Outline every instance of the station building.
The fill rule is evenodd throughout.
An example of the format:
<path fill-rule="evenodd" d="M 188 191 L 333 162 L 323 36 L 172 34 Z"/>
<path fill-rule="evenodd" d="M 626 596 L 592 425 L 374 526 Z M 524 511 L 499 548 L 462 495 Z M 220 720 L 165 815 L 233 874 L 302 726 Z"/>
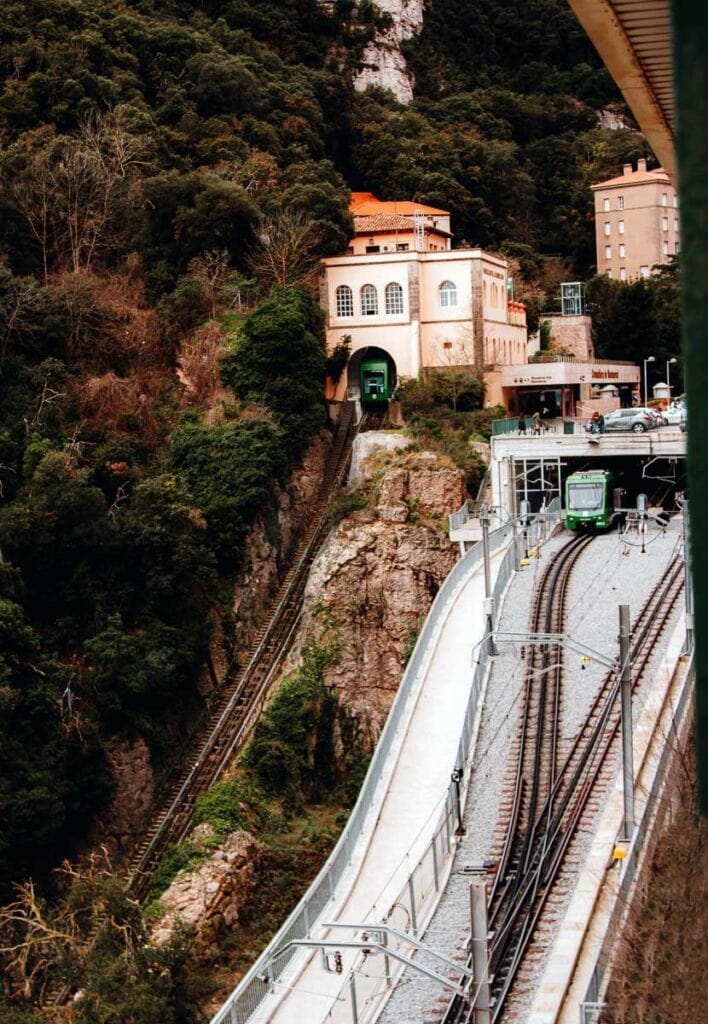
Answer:
<path fill-rule="evenodd" d="M 330 352 L 345 337 L 351 338 L 351 355 L 347 371 L 329 397 L 339 400 L 359 397 L 359 370 L 363 358 L 383 355 L 391 362 L 392 378 L 417 376 L 426 368 L 466 367 L 485 380 L 488 403 L 502 402 L 501 368 L 527 363 L 527 333 L 525 307 L 509 298 L 507 260 L 478 248 L 451 249 L 450 212 L 411 202 L 382 202 L 370 193 L 354 193 L 351 207 L 356 231 L 345 254 L 321 261 L 321 303 L 326 315 L 327 346 Z"/>
<path fill-rule="evenodd" d="M 595 211 L 597 266 L 598 273 L 623 281 L 649 276 L 653 266 L 668 263 L 671 257 L 679 253 L 680 241 L 678 198 L 667 172 L 662 168 L 647 170 L 646 159 L 639 159 L 636 172 L 630 164 L 625 164 L 622 175 L 592 185 Z"/>
<path fill-rule="evenodd" d="M 564 285 L 562 315 L 551 315 L 552 351 L 529 355 L 525 306 L 511 299 L 508 290 L 508 262 L 479 248 L 452 248 L 449 211 L 410 202 L 382 202 L 370 193 L 353 193 L 351 205 L 355 231 L 345 254 L 321 261 L 320 300 L 326 316 L 327 347 L 330 352 L 346 338 L 350 340 L 350 359 L 345 373 L 336 385 L 330 381 L 329 400 L 360 399 L 360 370 L 364 360 L 387 360 L 391 385 L 400 377 L 417 377 L 424 369 L 467 368 L 485 382 L 485 401 L 488 405 L 501 404 L 515 413 L 545 412 L 549 418 L 590 414 L 594 407 L 605 413 L 621 404 L 629 405 L 639 386 L 639 369 L 635 364 L 595 360 L 588 316 L 583 313 L 580 284 Z M 611 387 L 600 401 L 599 387 Z"/>

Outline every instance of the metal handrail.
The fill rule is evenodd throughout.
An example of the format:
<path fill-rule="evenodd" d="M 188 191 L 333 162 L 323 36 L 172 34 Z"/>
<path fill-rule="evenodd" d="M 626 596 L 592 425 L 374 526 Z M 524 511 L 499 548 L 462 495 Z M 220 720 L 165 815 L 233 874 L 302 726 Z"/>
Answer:
<path fill-rule="evenodd" d="M 408 705 L 431 655 L 441 622 L 445 619 L 463 584 L 483 558 L 482 544 L 469 550 L 455 565 L 441 586 L 420 633 L 376 747 L 357 800 L 346 825 L 329 857 L 316 878 L 282 926 L 212 1019 L 211 1024 L 245 1024 L 269 992 L 274 981 L 282 975 L 294 953 L 274 960 L 273 954 L 296 938 L 304 938 L 321 918 L 335 891 L 338 883 L 349 864 L 367 818 L 371 812 L 385 762 L 393 746 L 397 731 L 408 709 Z M 480 651 L 457 755 L 469 744 L 476 706 L 486 665 L 486 644 Z M 514 533 L 509 522 L 490 534 L 490 543 L 496 549 L 506 544 Z M 513 567 L 513 553 L 510 549 L 504 558 L 497 581 L 499 587 L 502 576 L 504 587 Z M 560 502 L 556 499 L 558 508 L 548 506 L 544 520 L 546 524 L 559 516 Z"/>

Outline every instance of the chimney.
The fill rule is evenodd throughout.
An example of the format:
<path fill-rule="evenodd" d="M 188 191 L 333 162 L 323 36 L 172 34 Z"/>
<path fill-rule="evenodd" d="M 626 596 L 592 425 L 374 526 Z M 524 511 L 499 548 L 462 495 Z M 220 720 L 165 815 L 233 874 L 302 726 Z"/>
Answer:
<path fill-rule="evenodd" d="M 637 162 L 637 170 L 639 171 L 646 172 L 647 168 L 647 162 L 645 158 L 640 158 Z"/>
<path fill-rule="evenodd" d="M 630 163 L 625 163 L 623 166 L 623 175 L 626 176 L 632 173 L 632 164 Z"/>

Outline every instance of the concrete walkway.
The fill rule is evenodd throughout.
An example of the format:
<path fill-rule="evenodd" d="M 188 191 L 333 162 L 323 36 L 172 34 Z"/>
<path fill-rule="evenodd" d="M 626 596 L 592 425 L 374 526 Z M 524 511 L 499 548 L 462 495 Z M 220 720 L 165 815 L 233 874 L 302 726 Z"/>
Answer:
<path fill-rule="evenodd" d="M 380 922 L 389 910 L 429 842 L 448 790 L 472 678 L 471 662 L 473 650 L 485 634 L 483 564 L 477 564 L 463 582 L 442 623 L 408 716 L 405 732 L 395 746 L 381 778 L 381 799 L 375 801 L 379 812 L 368 825 L 352 861 L 354 868 L 343 877 L 328 916 L 330 920 L 345 923 Z M 325 973 L 319 953 L 298 955 L 276 985 L 276 991 L 263 1002 L 250 1023 L 314 1024 L 352 1019 L 345 985 L 357 953 L 343 949 L 343 973 Z M 378 985 L 372 980 L 370 994 L 360 982 L 358 989 L 360 1019 L 365 1019 L 365 1005 Z M 505 549 L 492 553 L 492 575 L 495 580 Z M 357 936 L 336 929 L 327 936 L 341 940 Z"/>

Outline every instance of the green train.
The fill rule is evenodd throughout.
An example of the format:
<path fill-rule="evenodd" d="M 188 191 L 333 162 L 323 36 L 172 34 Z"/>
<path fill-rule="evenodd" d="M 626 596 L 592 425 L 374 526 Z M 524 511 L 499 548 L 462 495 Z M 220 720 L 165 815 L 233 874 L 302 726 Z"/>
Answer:
<path fill-rule="evenodd" d="M 575 531 L 604 529 L 612 524 L 614 513 L 614 476 L 609 470 L 594 470 L 574 473 L 567 477 L 565 487 L 566 528 Z"/>
<path fill-rule="evenodd" d="M 360 389 L 361 401 L 363 406 L 379 407 L 388 403 L 391 395 L 391 372 L 387 359 L 378 359 L 370 359 L 362 361 L 360 369 Z"/>

